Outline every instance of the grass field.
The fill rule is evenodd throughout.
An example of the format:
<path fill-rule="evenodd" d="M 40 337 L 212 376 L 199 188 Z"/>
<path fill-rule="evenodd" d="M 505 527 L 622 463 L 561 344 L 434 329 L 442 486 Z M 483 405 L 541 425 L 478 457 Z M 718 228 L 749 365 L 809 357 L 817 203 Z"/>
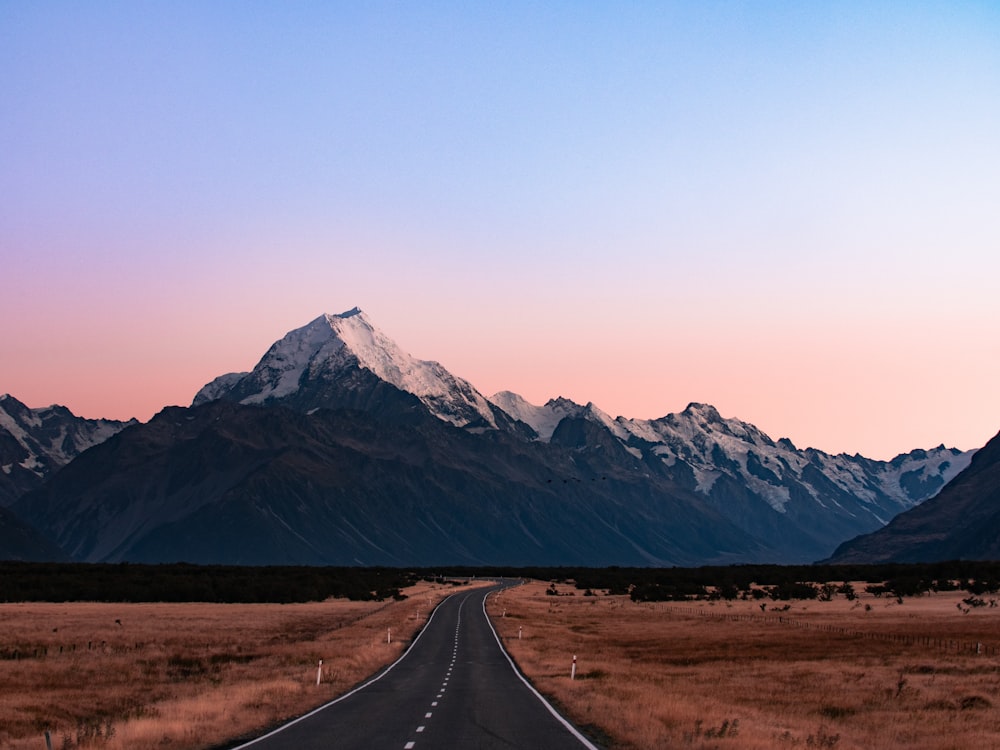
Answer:
<path fill-rule="evenodd" d="M 407 600 L 383 602 L 355 602 L 340 600 L 306 604 L 109 604 L 98 603 L 0 604 L 0 748 L 7 750 L 45 750 L 44 732 L 49 731 L 54 749 L 96 748 L 122 750 L 162 747 L 178 750 L 212 747 L 239 736 L 247 736 L 335 697 L 397 657 L 425 620 L 431 606 L 456 589 L 451 586 L 426 583 L 406 590 Z M 323 662 L 320 685 L 316 684 L 320 658 Z"/>
<path fill-rule="evenodd" d="M 558 585 L 560 597 L 545 594 L 549 584 L 535 582 L 490 598 L 489 612 L 513 657 L 541 691 L 554 699 L 572 719 L 610 748 L 730 748 L 734 749 L 795 748 L 954 750 L 1000 748 L 1000 607 L 958 608 L 966 592 L 938 593 L 898 601 L 862 594 L 854 601 L 765 602 L 747 601 L 637 604 L 622 596 L 583 596 L 571 586 Z M 573 655 L 577 657 L 576 680 L 570 680 Z"/>
<path fill-rule="evenodd" d="M 960 608 L 965 592 L 941 593 L 899 600 L 862 594 L 854 601 L 764 602 L 746 601 L 637 604 L 622 596 L 586 596 L 568 585 L 558 585 L 559 597 L 545 594 L 549 584 L 533 582 L 490 598 L 489 611 L 509 650 L 534 683 L 605 746 L 619 750 L 635 748 L 800 748 L 948 750 L 1000 748 L 1000 607 Z M 208 748 L 251 734 L 335 697 L 399 655 L 435 602 L 455 588 L 422 583 L 402 602 L 329 602 L 285 605 L 195 604 L 0 604 L 0 748 L 43 750 L 47 730 L 56 749 Z M 576 680 L 570 680 L 572 656 L 577 655 Z M 322 682 L 315 685 L 320 658 Z"/>

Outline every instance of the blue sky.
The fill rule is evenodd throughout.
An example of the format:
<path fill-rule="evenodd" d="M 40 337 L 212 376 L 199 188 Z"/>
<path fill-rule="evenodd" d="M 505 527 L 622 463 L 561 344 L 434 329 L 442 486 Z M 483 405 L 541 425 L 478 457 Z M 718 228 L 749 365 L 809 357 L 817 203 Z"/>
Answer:
<path fill-rule="evenodd" d="M 88 416 L 148 416 L 166 403 L 186 403 L 201 384 L 224 371 L 249 368 L 275 338 L 317 316 L 358 306 L 412 355 L 439 361 L 486 392 L 514 389 L 536 403 L 560 394 L 625 416 L 656 417 L 699 400 L 802 444 L 881 456 L 941 442 L 975 448 L 1000 429 L 1000 352 L 994 327 L 1000 316 L 1000 6 L 993 3 L 502 3 L 0 3 L 0 196 L 0 241 L 6 270 L 0 285 L 0 349 L 4 390 L 34 406 L 59 401 Z"/>

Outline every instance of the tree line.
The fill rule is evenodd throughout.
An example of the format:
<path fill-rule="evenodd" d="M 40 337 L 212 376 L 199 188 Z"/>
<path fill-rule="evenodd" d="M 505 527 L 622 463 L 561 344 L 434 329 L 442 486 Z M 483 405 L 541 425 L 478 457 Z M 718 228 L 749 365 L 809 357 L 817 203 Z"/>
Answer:
<path fill-rule="evenodd" d="M 742 565 L 684 568 L 495 566 L 491 567 L 386 568 L 295 566 L 269 566 L 263 567 L 178 564 L 109 564 L 0 562 L 0 601 L 60 601 L 274 603 L 321 601 L 330 598 L 377 600 L 403 597 L 402 589 L 422 579 L 448 581 L 478 578 L 527 578 L 571 585 L 576 591 L 628 595 L 637 601 L 651 601 L 726 598 L 819 599 L 855 595 L 854 586 L 844 586 L 845 582 L 861 583 L 868 593 L 898 597 L 911 596 L 929 591 L 963 589 L 976 596 L 1000 591 L 1000 561 L 949 561 L 945 562 L 865 565 Z"/>
<path fill-rule="evenodd" d="M 370 568 L 289 566 L 285 567 L 213 566 L 178 563 L 153 565 L 124 563 L 115 564 L 0 562 L 0 602 L 51 601 L 263 603 L 284 603 L 320 601 L 330 598 L 345 598 L 353 600 L 380 600 L 403 597 L 402 590 L 416 581 L 414 574 L 395 568 Z"/>

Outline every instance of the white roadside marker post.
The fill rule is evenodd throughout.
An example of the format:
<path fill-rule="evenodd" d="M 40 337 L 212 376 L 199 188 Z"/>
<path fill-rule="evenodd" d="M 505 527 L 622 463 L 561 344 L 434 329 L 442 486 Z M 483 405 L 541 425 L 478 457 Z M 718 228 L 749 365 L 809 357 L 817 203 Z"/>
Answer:
<path fill-rule="evenodd" d="M 391 644 L 391 628 L 387 628 L 387 644 Z"/>
<path fill-rule="evenodd" d="M 576 669 L 577 663 L 577 658 L 575 654 L 573 656 L 571 671 L 571 680 L 575 680 Z"/>
<path fill-rule="evenodd" d="M 522 638 L 522 628 L 523 627 L 519 626 L 518 633 L 518 639 L 521 640 Z"/>
<path fill-rule="evenodd" d="M 323 661 L 321 658 L 318 663 L 318 666 L 316 680 L 316 684 L 318 687 L 321 683 L 322 671 L 322 667 Z"/>

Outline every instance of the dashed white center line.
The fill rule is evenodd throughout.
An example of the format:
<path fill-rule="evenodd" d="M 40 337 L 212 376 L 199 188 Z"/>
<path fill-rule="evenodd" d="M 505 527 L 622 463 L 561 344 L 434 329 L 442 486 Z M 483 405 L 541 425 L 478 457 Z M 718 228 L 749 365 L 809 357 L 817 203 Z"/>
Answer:
<path fill-rule="evenodd" d="M 437 701 L 433 701 L 431 704 L 432 707 L 434 707 L 438 706 L 438 702 Z"/>
<path fill-rule="evenodd" d="M 411 750 L 415 747 L 415 742 L 413 741 L 408 741 L 404 746 L 404 750 Z"/>
<path fill-rule="evenodd" d="M 426 726 L 418 726 L 416 730 L 417 733 L 421 733 L 424 731 L 425 727 Z"/>
<path fill-rule="evenodd" d="M 425 714 L 425 718 L 431 718 L 432 716 L 432 712 L 426 712 Z"/>

